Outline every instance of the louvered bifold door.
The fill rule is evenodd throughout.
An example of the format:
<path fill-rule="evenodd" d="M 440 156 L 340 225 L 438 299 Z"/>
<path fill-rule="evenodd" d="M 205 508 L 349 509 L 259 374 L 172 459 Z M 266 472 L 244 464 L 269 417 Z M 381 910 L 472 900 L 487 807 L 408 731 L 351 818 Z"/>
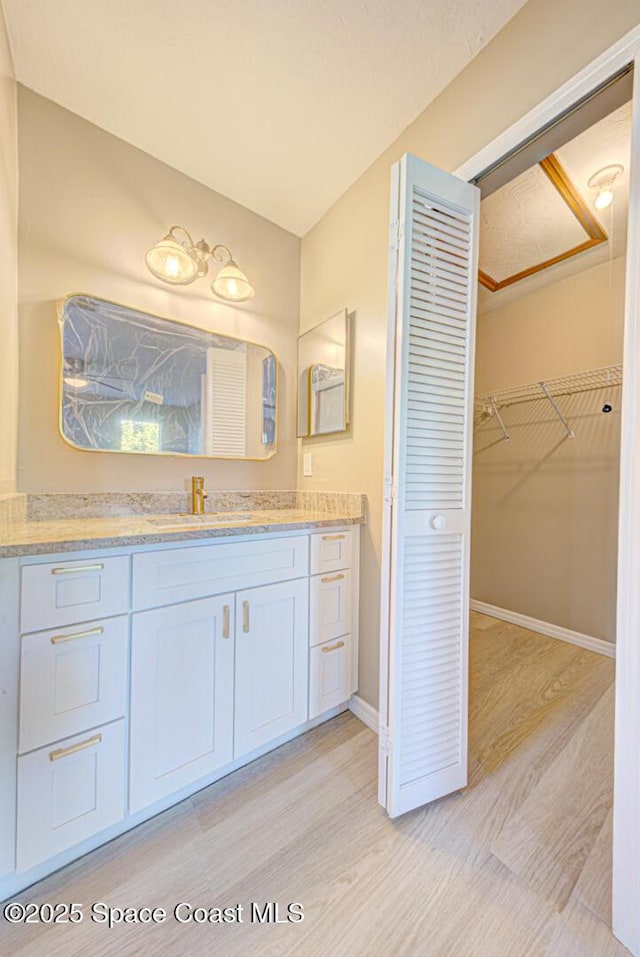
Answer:
<path fill-rule="evenodd" d="M 392 817 L 465 786 L 467 771 L 467 718 L 470 472 L 477 263 L 479 189 L 407 154 L 393 173 L 389 353 L 385 467 L 385 526 L 383 558 L 380 797 Z"/>

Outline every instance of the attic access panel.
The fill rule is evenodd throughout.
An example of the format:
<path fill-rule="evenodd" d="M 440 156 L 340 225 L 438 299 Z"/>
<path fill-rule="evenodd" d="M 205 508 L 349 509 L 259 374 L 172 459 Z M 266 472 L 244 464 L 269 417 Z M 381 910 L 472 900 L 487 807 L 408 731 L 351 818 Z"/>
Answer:
<path fill-rule="evenodd" d="M 552 154 L 482 201 L 480 224 L 480 261 L 479 282 L 493 293 L 606 241 L 607 234 L 570 178 L 556 154 Z"/>

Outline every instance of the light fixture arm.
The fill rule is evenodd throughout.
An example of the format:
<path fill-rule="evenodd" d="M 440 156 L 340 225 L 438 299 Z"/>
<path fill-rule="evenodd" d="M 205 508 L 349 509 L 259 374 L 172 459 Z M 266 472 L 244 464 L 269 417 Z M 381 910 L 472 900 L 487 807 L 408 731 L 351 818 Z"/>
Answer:
<path fill-rule="evenodd" d="M 233 263 L 233 258 L 231 252 L 227 246 L 223 244 L 216 244 L 212 249 L 210 253 L 212 258 L 221 263 L 229 262 Z"/>
<path fill-rule="evenodd" d="M 168 235 L 181 244 L 184 248 L 195 249 L 195 244 L 191 235 L 185 227 L 179 225 L 175 225 L 170 228 Z M 187 238 L 187 243 L 180 239 L 175 234 L 177 230 L 185 234 Z"/>

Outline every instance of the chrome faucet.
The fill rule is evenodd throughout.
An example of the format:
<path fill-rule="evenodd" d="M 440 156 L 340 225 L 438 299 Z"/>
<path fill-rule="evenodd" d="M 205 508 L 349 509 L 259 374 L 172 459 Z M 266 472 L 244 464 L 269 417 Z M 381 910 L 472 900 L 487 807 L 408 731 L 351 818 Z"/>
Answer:
<path fill-rule="evenodd" d="M 192 514 L 197 515 L 202 515 L 205 511 L 205 499 L 208 497 L 204 486 L 205 480 L 203 476 L 192 476 Z"/>

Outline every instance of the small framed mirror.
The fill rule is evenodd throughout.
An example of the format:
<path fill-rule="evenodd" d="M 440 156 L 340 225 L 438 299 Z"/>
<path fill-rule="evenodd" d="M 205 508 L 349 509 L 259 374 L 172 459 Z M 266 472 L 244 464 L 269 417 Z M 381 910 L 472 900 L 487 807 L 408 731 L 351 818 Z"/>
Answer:
<path fill-rule="evenodd" d="M 298 400 L 297 437 L 305 437 L 346 431 L 349 421 L 349 374 L 350 326 L 348 313 L 345 309 L 298 337 Z"/>
<path fill-rule="evenodd" d="M 58 305 L 61 340 L 60 431 L 67 444 L 82 450 L 260 460 L 270 458 L 277 449 L 277 361 L 275 355 L 263 346 L 160 317 L 91 296 L 72 295 Z"/>

